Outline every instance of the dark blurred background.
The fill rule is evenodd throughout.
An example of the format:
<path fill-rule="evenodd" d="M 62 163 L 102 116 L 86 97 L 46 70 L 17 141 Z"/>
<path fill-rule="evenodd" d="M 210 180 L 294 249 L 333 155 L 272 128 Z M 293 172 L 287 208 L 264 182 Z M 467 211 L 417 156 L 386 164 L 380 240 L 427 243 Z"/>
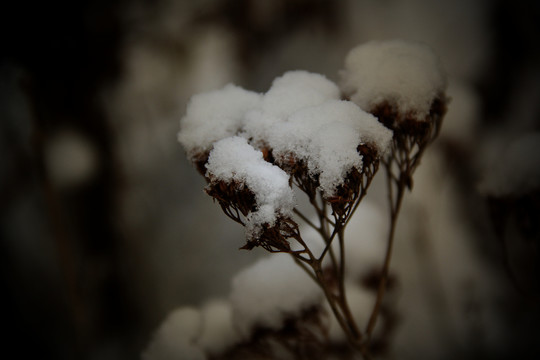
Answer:
<path fill-rule="evenodd" d="M 540 99 L 540 10 L 537 2 L 521 0 L 511 1 L 286 0 L 120 1 L 20 1 L 0 5 L 0 222 L 0 265 L 4 354 L 17 354 L 17 358 L 64 359 L 136 359 L 163 317 L 177 305 L 198 305 L 205 298 L 227 294 L 230 275 L 262 253 L 247 254 L 237 250 L 242 244 L 243 230 L 228 221 L 202 190 L 204 182 L 190 166 L 176 140 L 179 122 L 190 95 L 232 82 L 252 90 L 265 91 L 275 77 L 288 70 L 301 69 L 321 73 L 335 81 L 348 49 L 371 39 L 404 38 L 429 43 L 441 57 L 448 71 L 452 102 L 448 116 L 454 120 L 444 138 L 447 157 L 466 194 L 473 192 L 493 222 L 483 223 L 475 246 L 493 267 L 506 274 L 504 219 L 519 218 L 517 229 L 532 249 L 539 249 L 538 186 L 520 197 L 477 192 L 476 186 L 489 169 L 484 169 L 512 139 L 539 131 Z M 538 255 L 525 251 L 531 270 L 509 269 L 524 292 L 507 285 L 502 310 L 510 313 L 506 339 L 512 350 L 498 355 L 500 359 L 535 351 L 533 341 L 538 338 Z"/>

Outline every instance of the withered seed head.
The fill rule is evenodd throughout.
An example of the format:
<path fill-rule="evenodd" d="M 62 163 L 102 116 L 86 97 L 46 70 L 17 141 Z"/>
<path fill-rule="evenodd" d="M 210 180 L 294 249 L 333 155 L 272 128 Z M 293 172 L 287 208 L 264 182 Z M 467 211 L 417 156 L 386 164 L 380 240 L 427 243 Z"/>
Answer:
<path fill-rule="evenodd" d="M 446 111 L 446 97 L 440 94 L 432 103 L 429 114 L 424 119 L 420 119 L 413 113 L 400 113 L 395 106 L 387 102 L 380 103 L 370 111 L 381 123 L 394 132 L 394 138 L 398 138 L 408 136 L 418 139 L 421 141 L 432 137 L 433 128 L 437 130 Z"/>
<path fill-rule="evenodd" d="M 274 164 L 275 161 L 273 155 L 272 150 L 269 146 L 265 146 L 259 149 L 261 151 L 263 155 L 263 159 L 268 162 L 272 164 Z"/>
<path fill-rule="evenodd" d="M 257 246 L 261 246 L 266 250 L 270 252 L 291 252 L 291 249 L 289 239 L 300 239 L 300 235 L 298 225 L 293 219 L 282 217 L 278 218 L 274 226 L 269 226 L 268 224 L 264 224 L 261 233 L 255 238 L 248 238 L 246 244 L 240 249 L 245 249 L 250 250 Z"/>
<path fill-rule="evenodd" d="M 226 215 L 240 224 L 245 225 L 245 217 L 251 212 L 256 211 L 256 206 L 255 195 L 246 187 L 242 183 L 234 182 L 227 183 L 223 181 L 213 181 L 209 178 L 209 185 L 205 188 L 206 193 L 212 197 L 219 203 Z"/>
<path fill-rule="evenodd" d="M 292 153 L 290 154 L 283 155 L 276 160 L 276 164 L 280 166 L 286 173 L 290 175 L 300 190 L 302 190 L 311 200 L 315 198 L 317 194 L 317 189 L 320 185 L 319 180 L 319 176 L 316 174 L 310 174 L 308 167 L 304 160 L 298 159 Z"/>
<path fill-rule="evenodd" d="M 352 209 L 357 200 L 359 201 L 364 196 L 371 181 L 378 169 L 379 161 L 379 157 L 376 150 L 367 144 L 360 144 L 357 148 L 358 153 L 362 155 L 362 170 L 352 168 L 347 175 L 342 185 L 337 188 L 334 196 L 326 198 L 330 205 L 335 216 L 343 221 L 349 216 Z"/>
<path fill-rule="evenodd" d="M 193 164 L 201 175 L 206 178 L 206 164 L 208 161 L 209 156 L 209 152 L 201 152 L 190 157 L 191 160 Z"/>
<path fill-rule="evenodd" d="M 205 191 L 217 201 L 226 215 L 235 221 L 246 227 L 246 219 L 250 213 L 257 211 L 257 207 L 254 193 L 241 183 L 237 182 L 212 181 L 210 178 L 209 183 Z M 290 252 L 291 248 L 289 242 L 290 238 L 299 239 L 300 237 L 297 223 L 288 217 L 278 217 L 273 226 L 266 224 L 262 224 L 262 229 L 252 236 L 248 235 L 247 242 L 241 249 L 251 250 L 258 245 L 271 252 Z"/>

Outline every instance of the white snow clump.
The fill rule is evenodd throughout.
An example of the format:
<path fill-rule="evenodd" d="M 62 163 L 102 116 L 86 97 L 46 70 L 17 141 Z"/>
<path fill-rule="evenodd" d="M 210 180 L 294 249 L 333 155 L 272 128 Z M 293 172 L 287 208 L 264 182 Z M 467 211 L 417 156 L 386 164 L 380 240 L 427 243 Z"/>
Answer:
<path fill-rule="evenodd" d="M 320 190 L 328 197 L 332 196 L 338 186 L 343 184 L 348 172 L 353 168 L 362 171 L 362 157 L 357 150 L 358 145 L 367 143 L 373 146 L 379 154 L 384 154 L 389 146 L 392 136 L 392 131 L 380 124 L 374 116 L 365 112 L 349 101 L 333 100 L 328 100 L 320 105 L 305 108 L 296 112 L 278 126 L 269 131 L 267 140 L 272 148 L 277 159 L 282 158 L 286 159 L 288 155 L 292 155 L 298 160 L 303 160 L 306 164 L 311 175 L 319 175 Z"/>
<path fill-rule="evenodd" d="M 213 182 L 222 181 L 228 184 L 235 182 L 240 186 L 246 186 L 254 195 L 257 206 L 257 210 L 248 215 L 246 227 L 246 231 L 249 237 L 256 236 L 261 229 L 262 224 L 274 226 L 278 216 L 290 217 L 295 204 L 294 192 L 289 185 L 289 175 L 280 168 L 265 161 L 262 152 L 250 146 L 245 138 L 234 136 L 216 142 L 206 165 L 207 175 Z"/>
<path fill-rule="evenodd" d="M 189 158 L 193 160 L 194 156 L 200 153 L 204 153 L 210 151 L 213 143 L 220 140 L 237 134 L 242 124 L 245 113 L 252 109 L 259 108 L 261 103 L 261 95 L 234 85 L 229 84 L 221 89 L 195 95 L 191 98 L 187 108 L 186 115 L 181 119 L 178 140 L 184 147 L 187 152 Z"/>
<path fill-rule="evenodd" d="M 379 105 L 387 102 L 403 114 L 413 113 L 416 119 L 421 120 L 426 118 L 429 113 L 433 100 L 443 93 L 446 86 L 446 78 L 440 60 L 428 46 L 423 44 L 398 40 L 391 41 L 372 41 L 359 46 L 351 50 L 345 60 L 345 69 L 340 72 L 342 90 L 349 96 L 351 100 L 365 110 L 370 111 Z"/>
<path fill-rule="evenodd" d="M 257 111 L 253 111 L 246 114 L 244 129 L 245 135 L 258 145 L 268 145 L 268 138 L 272 130 L 282 125 L 291 115 L 300 110 L 321 104 L 329 100 L 336 100 L 340 98 L 340 91 L 336 84 L 326 78 L 322 75 L 303 71 L 289 71 L 274 80 L 270 89 L 263 95 L 261 108 Z M 328 121 L 336 120 L 331 118 Z"/>
<path fill-rule="evenodd" d="M 264 96 L 262 103 L 262 110 L 267 113 L 275 115 L 279 117 L 286 117 L 301 109 L 311 106 L 319 105 L 327 100 L 340 98 L 340 91 L 336 84 L 326 78 L 322 75 L 299 70 L 287 72 L 274 80 L 270 89 Z"/>
<path fill-rule="evenodd" d="M 262 95 L 231 85 L 212 92 L 195 95 L 188 104 L 187 113 L 181 120 L 181 128 L 178 138 L 192 160 L 197 160 L 197 155 L 204 154 L 212 150 L 213 160 L 209 174 L 224 177 L 233 177 L 237 180 L 245 180 L 246 172 L 238 169 L 253 152 L 245 142 L 241 147 L 239 139 L 226 143 L 240 145 L 238 156 L 230 157 L 232 149 L 220 145 L 219 150 L 215 149 L 218 141 L 237 136 L 244 137 L 252 145 L 258 148 L 272 150 L 274 158 L 303 160 L 312 176 L 319 175 L 320 188 L 327 197 L 331 197 L 353 167 L 362 172 L 362 156 L 356 151 L 359 144 L 370 144 L 380 155 L 384 154 L 392 138 L 392 132 L 379 123 L 375 117 L 367 113 L 351 102 L 340 100 L 340 91 L 336 84 L 321 75 L 302 71 L 291 71 L 275 79 L 269 91 Z M 261 216 L 263 221 L 270 219 L 269 211 L 277 208 L 271 206 L 275 199 L 264 200 L 271 195 L 260 194 L 259 208 L 254 217 Z M 247 186 L 258 196 L 256 189 L 263 181 L 263 175 L 255 183 Z M 277 196 L 280 200 L 286 189 L 280 185 L 275 185 L 281 189 Z M 226 170 L 219 165 L 218 161 L 228 164 Z M 229 174 L 233 166 L 237 175 Z M 220 156 L 219 152 L 225 150 L 229 152 Z M 261 187 L 268 190 L 269 184 Z"/>

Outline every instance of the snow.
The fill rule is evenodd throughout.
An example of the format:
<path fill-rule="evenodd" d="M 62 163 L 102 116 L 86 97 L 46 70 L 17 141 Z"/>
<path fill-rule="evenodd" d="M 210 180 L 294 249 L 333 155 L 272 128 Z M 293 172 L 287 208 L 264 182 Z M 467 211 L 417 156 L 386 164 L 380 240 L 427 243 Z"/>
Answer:
<path fill-rule="evenodd" d="M 228 84 L 222 89 L 194 95 L 187 106 L 186 115 L 181 119 L 178 140 L 184 147 L 188 153 L 188 157 L 192 158 L 198 154 L 208 152 L 211 148 L 213 143 L 217 141 L 237 134 L 241 127 L 245 113 L 260 106 L 261 100 L 261 95 L 251 91 L 246 90 L 233 84 Z"/>
<path fill-rule="evenodd" d="M 294 262 L 288 254 L 273 254 L 262 258 L 250 266 L 239 271 L 231 281 L 231 290 L 228 299 L 213 299 L 197 309 L 189 307 L 178 308 L 168 315 L 156 332 L 150 344 L 143 354 L 143 360 L 174 360 L 178 359 L 195 360 L 202 360 L 210 356 L 218 356 L 243 341 L 249 339 L 254 329 L 259 326 L 279 331 L 287 318 L 299 316 L 302 311 L 314 306 L 323 306 L 324 300 L 321 290 Z"/>
<path fill-rule="evenodd" d="M 363 111 L 351 102 L 338 100 L 329 100 L 317 106 L 308 107 L 298 111 L 285 122 L 269 131 L 268 142 L 273 149 L 275 159 L 285 159 L 291 154 L 298 160 L 303 160 L 307 165 L 311 175 L 319 175 L 320 188 L 327 197 L 332 196 L 338 186 L 342 184 L 348 172 L 355 168 L 361 171 L 362 163 L 362 156 L 356 151 L 359 144 L 367 143 L 371 145 L 381 154 L 385 153 L 392 138 L 392 132 L 379 123 L 375 117 Z"/>
<path fill-rule="evenodd" d="M 238 339 L 238 335 L 232 322 L 232 307 L 228 301 L 221 299 L 207 302 L 201 309 L 202 323 L 202 332 L 200 336 L 197 340 L 197 344 L 208 353 L 212 355 L 219 355 L 236 343 Z"/>
<path fill-rule="evenodd" d="M 422 120 L 428 115 L 433 100 L 443 93 L 446 86 L 446 78 L 440 61 L 429 47 L 423 44 L 398 40 L 390 41 L 372 41 L 359 46 L 350 51 L 345 60 L 345 69 L 340 72 L 342 90 L 349 96 L 351 100 L 365 110 L 370 111 L 384 102 L 388 102 L 403 114 L 413 113 L 417 119 Z"/>
<path fill-rule="evenodd" d="M 272 227 L 279 216 L 290 217 L 295 204 L 294 192 L 289 185 L 289 175 L 278 167 L 267 162 L 263 159 L 262 152 L 253 148 L 245 138 L 234 136 L 216 142 L 210 154 L 207 165 L 207 175 L 213 182 L 222 181 L 228 184 L 236 182 L 247 187 L 255 196 L 257 211 L 250 214 L 246 228 L 249 236 L 256 236 L 262 225 L 267 224 Z"/>
<path fill-rule="evenodd" d="M 194 360 L 202 360 L 207 359 L 207 355 L 219 355 L 238 342 L 239 336 L 232 323 L 232 309 L 230 303 L 223 299 L 216 299 L 208 302 L 198 309 L 187 307 L 182 307 L 171 312 L 157 330 L 150 344 L 143 354 L 143 360 L 175 360 L 179 359 Z"/>
<path fill-rule="evenodd" d="M 263 96 L 261 109 L 247 113 L 244 125 L 244 129 L 246 136 L 250 137 L 255 143 L 264 144 L 273 128 L 282 126 L 292 114 L 303 109 L 319 105 L 329 100 L 335 100 L 340 98 L 340 91 L 336 84 L 324 77 L 323 75 L 298 70 L 287 72 L 274 80 L 271 87 Z"/>
<path fill-rule="evenodd" d="M 241 335 L 247 339 L 255 327 L 260 326 L 277 330 L 282 326 L 287 317 L 298 315 L 302 310 L 323 303 L 322 292 L 318 287 L 294 262 L 288 254 L 273 254 L 260 260 L 251 266 L 241 271 L 233 278 L 230 299 L 233 311 L 233 321 Z"/>
<path fill-rule="evenodd" d="M 288 187 L 284 185 L 288 180 L 278 168 L 266 165 L 260 154 L 250 146 L 271 150 L 279 165 L 291 157 L 305 162 L 311 175 L 319 178 L 321 191 L 328 197 L 332 197 L 350 171 L 355 168 L 361 171 L 362 157 L 357 150 L 358 145 L 367 144 L 373 147 L 380 155 L 384 154 L 392 138 L 392 132 L 379 123 L 375 117 L 367 113 L 350 101 L 339 100 L 340 91 L 336 84 L 321 75 L 302 71 L 290 71 L 274 80 L 268 92 L 261 95 L 243 89 L 231 84 L 222 89 L 193 96 L 187 108 L 187 114 L 181 121 L 181 129 L 178 138 L 192 160 L 196 160 L 201 153 L 205 154 L 220 144 L 220 151 L 213 151 L 207 174 L 219 180 L 243 182 L 256 195 L 258 210 L 250 215 L 248 233 L 255 231 L 263 223 L 274 224 L 276 213 L 287 215 L 293 206 Z M 232 141 L 219 141 L 237 137 Z M 249 146 L 240 136 L 249 141 Z"/>
<path fill-rule="evenodd" d="M 262 104 L 262 111 L 281 117 L 286 117 L 303 108 L 318 105 L 327 100 L 340 98 L 340 91 L 336 84 L 321 75 L 298 70 L 286 72 L 283 76 L 276 78 L 273 82 L 271 87 L 264 97 Z"/>
<path fill-rule="evenodd" d="M 195 344 L 195 340 L 201 330 L 201 316 L 199 311 L 188 307 L 184 307 L 176 310 L 169 314 L 156 332 L 152 341 L 142 356 L 143 360 L 172 360 L 176 359 L 197 360 L 202 360 L 206 359 L 205 355 Z"/>

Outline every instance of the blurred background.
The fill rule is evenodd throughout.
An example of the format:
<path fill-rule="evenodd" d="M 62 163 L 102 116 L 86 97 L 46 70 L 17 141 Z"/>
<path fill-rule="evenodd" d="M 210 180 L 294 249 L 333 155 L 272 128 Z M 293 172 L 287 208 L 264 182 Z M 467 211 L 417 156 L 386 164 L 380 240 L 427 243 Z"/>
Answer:
<path fill-rule="evenodd" d="M 179 305 L 200 305 L 205 299 L 227 295 L 232 274 L 264 253 L 239 251 L 243 243 L 243 229 L 227 219 L 203 191 L 204 181 L 190 165 L 176 139 L 179 121 L 191 94 L 221 87 L 230 81 L 253 91 L 266 91 L 275 77 L 288 70 L 305 69 L 337 80 L 346 53 L 364 41 L 399 38 L 426 42 L 439 54 L 448 72 L 450 104 L 432 168 L 429 161 L 414 190 L 423 194 L 410 201 L 425 210 L 404 215 L 409 225 L 432 218 L 430 234 L 461 248 L 451 252 L 433 242 L 442 260 L 440 272 L 462 267 L 466 284 L 489 284 L 489 294 L 498 293 L 491 304 L 499 333 L 481 347 L 476 332 L 466 333 L 464 341 L 443 343 L 465 357 L 503 359 L 538 354 L 539 296 L 538 246 L 540 241 L 540 140 L 540 8 L 537 2 L 522 0 L 509 1 L 467 0 L 202 0 L 19 1 L 1 5 L 0 96 L 0 287 L 2 294 L 3 353 L 18 353 L 18 358 L 63 359 L 136 359 L 165 315 Z M 412 354 L 419 354 L 434 346 L 403 339 Z M 429 196 L 440 193 L 449 177 L 452 183 L 445 202 L 435 202 Z M 484 304 L 472 301 L 464 305 L 468 319 L 474 322 L 475 308 Z M 471 283 L 466 278 L 470 268 L 462 264 L 483 264 Z M 476 288 L 461 287 L 460 293 L 473 294 Z M 426 358 L 441 358 L 435 349 Z M 408 263 L 397 255 L 396 266 Z M 443 330 L 439 338 L 450 339 Z"/>

